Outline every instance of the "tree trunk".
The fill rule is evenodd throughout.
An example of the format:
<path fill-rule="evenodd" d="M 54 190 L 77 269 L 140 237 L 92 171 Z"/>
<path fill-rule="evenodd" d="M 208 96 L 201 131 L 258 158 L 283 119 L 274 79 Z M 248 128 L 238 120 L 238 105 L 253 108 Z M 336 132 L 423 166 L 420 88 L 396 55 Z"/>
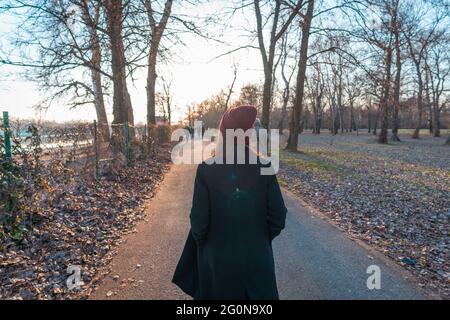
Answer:
<path fill-rule="evenodd" d="M 339 108 L 335 106 L 334 111 L 334 118 L 333 133 L 334 135 L 338 134 L 340 127 L 340 121 L 339 112 Z"/>
<path fill-rule="evenodd" d="M 393 106 L 393 117 L 392 140 L 395 141 L 401 141 L 398 135 L 399 123 L 400 96 L 401 74 L 401 69 L 402 65 L 401 58 L 400 36 L 400 32 L 398 22 L 397 7 L 394 13 L 394 28 L 393 28 L 395 40 L 396 62 L 396 73 L 394 81 Z"/>
<path fill-rule="evenodd" d="M 383 94 L 380 105 L 381 109 L 381 114 L 380 133 L 378 137 L 378 142 L 383 144 L 388 143 L 388 134 L 389 112 L 388 108 L 389 104 L 389 98 L 391 82 L 391 71 L 392 55 L 392 51 L 391 47 L 386 48 L 385 69 L 386 74 L 385 76 L 385 80 L 383 84 Z"/>
<path fill-rule="evenodd" d="M 320 120 L 321 101 L 321 94 L 319 93 L 315 99 L 315 106 L 313 107 L 314 125 L 314 133 L 316 134 L 320 134 L 321 121 Z"/>
<path fill-rule="evenodd" d="M 90 67 L 94 100 L 98 125 L 100 134 L 98 139 L 101 141 L 110 142 L 110 135 L 109 128 L 105 106 L 102 83 L 101 66 L 102 59 L 99 36 L 98 36 L 96 28 L 99 18 L 100 8 L 96 7 L 96 16 L 92 18 L 89 12 L 88 0 L 84 0 L 84 3 L 80 7 L 82 11 L 82 16 L 84 23 L 87 27 L 90 37 L 90 46 L 92 55 L 91 60 L 91 65 Z"/>
<path fill-rule="evenodd" d="M 288 75 L 286 75 L 286 62 L 289 53 L 287 47 L 286 42 L 286 38 L 287 37 L 283 36 L 282 41 L 281 63 L 281 76 L 283 80 L 284 84 L 284 88 L 282 98 L 283 98 L 281 111 L 281 115 L 280 120 L 278 126 L 280 132 L 282 135 L 286 120 L 288 116 L 287 107 L 289 102 L 290 94 L 290 82 L 293 75 L 294 70 Z"/>
<path fill-rule="evenodd" d="M 122 34 L 123 9 L 122 0 L 107 0 L 105 4 L 108 30 L 108 34 L 110 38 L 111 54 L 111 65 L 114 91 L 113 98 L 113 124 L 123 124 L 127 122 L 132 126 L 134 125 L 133 113 L 130 96 L 129 95 L 126 82 L 126 62 Z M 114 129 L 116 132 L 118 137 L 123 136 L 123 129 L 119 126 L 115 126 Z M 130 129 L 130 136 L 134 138 L 134 130 Z"/>
<path fill-rule="evenodd" d="M 339 123 L 339 127 L 342 135 L 344 132 L 344 113 L 342 99 L 343 94 L 342 81 L 342 64 L 339 65 L 340 71 L 339 70 L 338 89 L 338 93 L 337 97 L 338 109 Z"/>
<path fill-rule="evenodd" d="M 423 83 L 422 76 L 419 63 L 415 63 L 417 76 L 418 76 L 418 94 L 417 98 L 418 118 L 416 128 L 412 136 L 412 138 L 417 139 L 420 137 L 420 130 L 422 126 L 423 106 Z"/>
<path fill-rule="evenodd" d="M 321 111 L 317 120 L 317 134 L 320 134 L 321 133 L 322 119 L 322 113 Z"/>
<path fill-rule="evenodd" d="M 156 124 L 156 106 L 155 91 L 157 77 L 156 68 L 159 47 L 162 36 L 166 28 L 167 22 L 171 13 L 173 0 L 166 0 L 161 19 L 157 25 L 156 23 L 151 0 L 145 0 L 144 3 L 145 4 L 148 21 L 151 29 L 149 54 L 148 59 L 146 92 L 147 94 L 147 122 L 148 128 Z"/>
<path fill-rule="evenodd" d="M 416 139 L 420 138 L 420 130 L 422 126 L 422 122 L 423 106 L 423 102 L 422 98 L 423 98 L 421 93 L 419 93 L 417 98 L 418 118 L 416 127 L 412 136 L 412 138 Z M 421 92 L 421 86 L 419 83 L 419 92 Z"/>
<path fill-rule="evenodd" d="M 109 142 L 110 140 L 110 136 L 109 127 L 104 101 L 101 76 L 100 72 L 92 69 L 91 72 L 91 76 L 93 84 L 94 100 L 95 107 L 96 111 L 97 119 L 99 126 L 100 137 L 99 138 L 100 141 Z M 100 67 L 100 60 L 97 65 L 94 61 L 93 63 L 96 67 Z M 93 55 L 97 55 L 94 52 Z"/>
<path fill-rule="evenodd" d="M 375 110 L 375 116 L 374 127 L 372 133 L 373 135 L 377 135 L 377 131 L 378 127 L 379 119 L 380 112 L 379 107 Z"/>
<path fill-rule="evenodd" d="M 355 117 L 355 113 L 354 104 L 352 100 L 350 107 L 351 112 L 350 123 L 350 131 L 356 131 L 357 129 L 357 127 Z"/>
<path fill-rule="evenodd" d="M 291 123 L 291 127 L 289 143 L 287 149 L 291 151 L 297 151 L 300 121 L 302 113 L 303 105 L 304 87 L 307 63 L 310 29 L 313 16 L 314 8 L 314 0 L 309 0 L 306 15 L 303 22 L 302 27 L 302 35 L 300 53 L 300 60 L 298 70 L 296 85 L 296 93 L 293 108 L 293 114 Z"/>
<path fill-rule="evenodd" d="M 271 93 L 272 91 L 272 79 L 273 81 L 272 72 L 272 67 L 271 65 L 267 65 L 264 69 L 265 70 L 265 74 L 263 90 L 262 113 L 261 120 L 261 124 L 263 128 L 269 128 L 270 116 Z"/>
<path fill-rule="evenodd" d="M 431 135 L 434 132 L 433 127 L 434 116 L 433 109 L 433 104 L 431 103 L 430 94 L 430 83 L 429 74 L 430 72 L 428 64 L 425 58 L 425 92 L 426 98 L 425 96 L 427 110 L 428 112 L 428 128 Z"/>
<path fill-rule="evenodd" d="M 433 136 L 436 137 L 440 137 L 440 108 L 434 104 L 433 109 L 434 122 L 433 131 Z"/>
<path fill-rule="evenodd" d="M 257 25 L 257 32 L 259 47 L 263 63 L 264 75 L 263 97 L 262 106 L 261 125 L 265 128 L 269 129 L 271 96 L 272 91 L 273 71 L 276 39 L 275 38 L 278 21 L 281 5 L 281 1 L 276 1 L 273 17 L 273 23 L 270 35 L 269 52 L 267 54 L 264 42 L 263 33 L 263 27 L 262 16 L 260 10 L 259 1 L 255 0 L 254 2 Z"/>
<path fill-rule="evenodd" d="M 167 109 L 168 115 L 168 123 L 170 127 L 172 122 L 171 117 L 172 119 L 171 115 L 172 111 L 171 109 L 171 105 L 170 103 L 168 104 L 167 105 L 168 111 Z"/>
<path fill-rule="evenodd" d="M 289 87 L 287 87 L 284 89 L 283 96 L 283 100 L 282 104 L 281 115 L 278 127 L 281 134 L 284 128 L 284 124 L 287 114 L 287 107 L 289 100 L 289 91 L 290 93 Z"/>
<path fill-rule="evenodd" d="M 356 131 L 356 125 L 355 125 L 354 110 L 353 101 L 354 100 L 350 99 L 349 104 L 350 104 L 349 109 L 350 109 L 349 126 L 349 132 Z"/>
<path fill-rule="evenodd" d="M 147 125 L 150 127 L 156 123 L 155 91 L 157 74 L 156 73 L 157 54 L 158 46 L 152 42 L 152 43 L 148 60 L 147 81 L 146 89 L 147 97 Z"/>

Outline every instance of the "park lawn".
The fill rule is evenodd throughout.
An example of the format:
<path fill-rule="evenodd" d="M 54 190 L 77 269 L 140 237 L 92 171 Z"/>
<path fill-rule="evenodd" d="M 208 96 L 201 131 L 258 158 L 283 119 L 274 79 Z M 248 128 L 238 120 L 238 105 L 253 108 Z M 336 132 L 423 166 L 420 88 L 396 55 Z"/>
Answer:
<path fill-rule="evenodd" d="M 399 129 L 399 134 L 408 135 L 412 135 L 414 131 L 414 129 Z M 432 136 L 432 133 L 430 133 L 429 129 L 421 129 L 419 133 L 422 136 Z M 450 129 L 440 129 L 440 133 L 442 137 L 443 136 L 450 134 Z"/>
<path fill-rule="evenodd" d="M 413 271 L 421 280 L 422 284 L 435 289 L 448 299 L 450 292 L 447 255 L 449 244 L 447 226 L 450 207 L 450 148 L 440 141 L 431 138 L 418 141 L 404 138 L 404 142 L 387 145 L 378 145 L 372 135 L 317 136 L 310 134 L 301 134 L 299 152 L 293 153 L 282 151 L 280 155 L 281 167 L 279 176 L 281 185 L 297 194 L 307 203 L 330 217 L 335 223 L 348 232 L 372 245 L 400 264 Z"/>

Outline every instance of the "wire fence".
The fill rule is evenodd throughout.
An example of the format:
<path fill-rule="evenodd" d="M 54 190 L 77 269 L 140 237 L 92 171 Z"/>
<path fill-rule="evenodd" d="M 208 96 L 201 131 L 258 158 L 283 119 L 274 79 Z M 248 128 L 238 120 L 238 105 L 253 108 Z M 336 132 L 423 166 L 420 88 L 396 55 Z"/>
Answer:
<path fill-rule="evenodd" d="M 10 119 L 8 112 L 0 113 L 0 297 L 20 296 L 46 298 L 66 294 L 78 294 L 65 291 L 65 271 L 68 264 L 83 265 L 83 274 L 86 281 L 91 281 L 89 273 L 99 267 L 99 259 L 108 252 L 106 248 L 142 214 L 139 207 L 163 173 L 167 158 L 162 152 L 168 152 L 170 127 L 164 125 L 148 128 L 144 125 L 114 124 L 107 126 L 94 122 L 65 124 L 45 123 Z M 52 270 L 51 274 L 42 270 Z"/>
<path fill-rule="evenodd" d="M 75 176 L 88 180 L 95 180 L 106 175 L 112 175 L 124 167 L 132 167 L 138 159 L 144 159 L 155 151 L 155 144 L 159 139 L 152 134 L 154 128 L 148 129 L 146 125 L 131 126 L 127 123 L 113 124 L 109 127 L 110 134 L 105 138 L 96 121 L 91 123 L 55 124 L 43 124 L 17 120 L 10 120 L 8 112 L 4 112 L 0 122 L 0 211 L 12 212 L 20 210 L 23 204 L 29 202 L 38 191 L 71 179 Z M 170 129 L 163 129 L 170 133 Z"/>

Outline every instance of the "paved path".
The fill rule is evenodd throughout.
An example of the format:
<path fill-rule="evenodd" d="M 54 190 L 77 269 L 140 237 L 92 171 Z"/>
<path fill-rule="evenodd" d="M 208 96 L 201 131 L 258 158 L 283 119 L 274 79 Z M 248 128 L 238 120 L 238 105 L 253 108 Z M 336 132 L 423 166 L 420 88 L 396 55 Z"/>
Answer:
<path fill-rule="evenodd" d="M 328 222 L 313 214 L 291 193 L 284 191 L 284 197 L 288 211 L 286 228 L 279 237 L 274 240 L 274 249 L 278 286 L 281 299 L 422 299 L 426 297 L 421 289 L 405 279 L 411 275 L 380 254 L 350 239 L 342 232 Z M 98 289 L 91 295 L 91 299 L 189 299 L 170 281 L 185 241 L 189 227 L 188 216 L 192 200 L 193 183 L 196 166 L 192 165 L 172 166 L 155 197 L 148 204 L 148 213 L 146 219 L 138 223 L 137 232 L 127 236 L 126 241 L 120 244 L 118 252 L 112 262 L 113 272 L 103 280 Z M 369 265 L 378 265 L 381 270 L 381 290 L 368 290 L 366 284 L 367 277 L 366 270 Z M 119 279 L 113 279 L 117 274 Z"/>

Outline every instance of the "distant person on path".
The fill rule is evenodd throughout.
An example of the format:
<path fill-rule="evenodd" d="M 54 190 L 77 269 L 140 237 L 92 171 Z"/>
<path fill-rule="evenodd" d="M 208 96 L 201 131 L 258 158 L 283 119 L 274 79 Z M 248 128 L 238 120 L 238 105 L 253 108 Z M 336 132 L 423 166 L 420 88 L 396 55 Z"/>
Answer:
<path fill-rule="evenodd" d="M 245 164 L 199 164 L 196 174 L 192 207 L 190 215 L 191 229 L 172 281 L 195 299 L 278 299 L 272 245 L 272 241 L 285 227 L 286 209 L 278 183 L 275 175 L 261 175 L 262 164 L 249 164 L 248 160 Z M 226 129 L 241 129 L 245 131 L 254 126 L 257 112 L 254 106 L 241 106 L 227 111 L 222 117 L 219 129 L 222 135 L 219 139 L 224 139 Z M 247 161 L 249 152 L 253 152 L 246 141 L 245 150 Z M 236 152 L 238 140 L 234 140 L 234 147 Z"/>
<path fill-rule="evenodd" d="M 259 118 L 256 118 L 255 120 L 254 127 L 256 131 L 257 136 L 259 139 L 259 131 L 261 128 L 261 123 Z"/>

